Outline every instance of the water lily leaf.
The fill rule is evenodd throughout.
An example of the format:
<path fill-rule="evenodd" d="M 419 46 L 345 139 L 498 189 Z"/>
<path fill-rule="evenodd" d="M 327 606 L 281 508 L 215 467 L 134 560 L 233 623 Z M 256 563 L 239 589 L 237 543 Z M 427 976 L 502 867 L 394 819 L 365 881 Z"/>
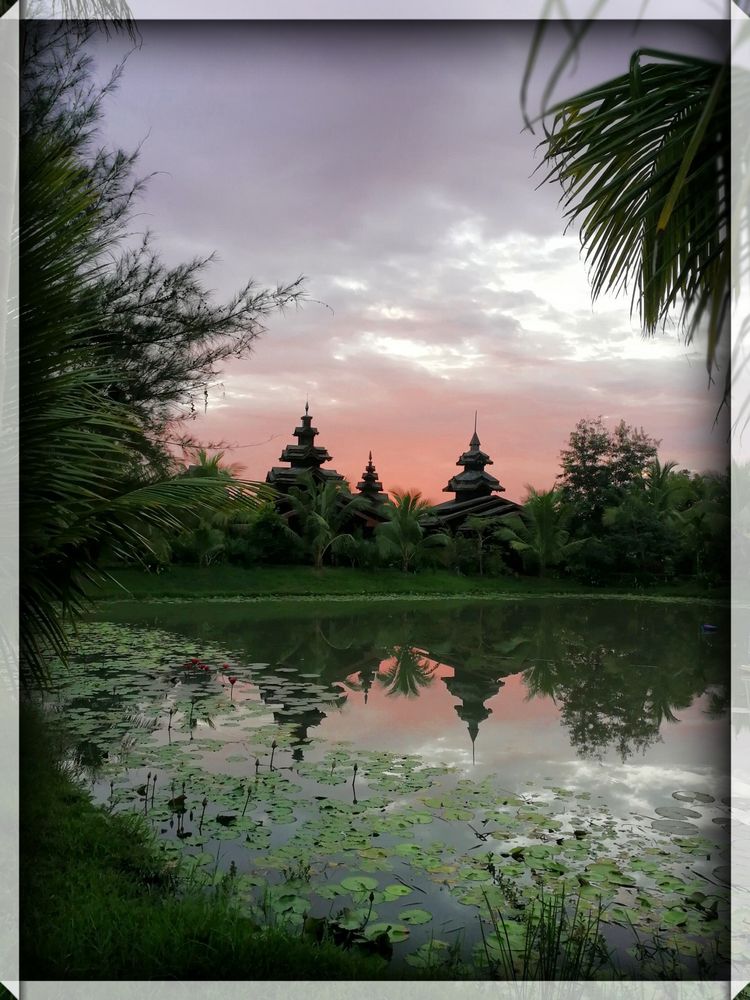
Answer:
<path fill-rule="evenodd" d="M 685 889 L 685 882 L 681 879 L 670 876 L 656 877 L 656 883 L 659 888 L 665 892 L 677 892 Z"/>
<path fill-rule="evenodd" d="M 396 883 L 384 887 L 383 892 L 384 899 L 387 901 L 393 900 L 409 894 L 414 890 L 402 884 Z"/>
<path fill-rule="evenodd" d="M 448 943 L 437 939 L 433 939 L 405 957 L 405 961 L 414 967 L 422 969 L 428 969 L 439 964 L 444 960 L 449 949 Z"/>
<path fill-rule="evenodd" d="M 325 899 L 333 900 L 343 895 L 346 895 L 346 890 L 342 889 L 338 884 L 325 884 L 321 885 L 316 885 L 314 888 L 315 893 L 319 896 Z"/>
<path fill-rule="evenodd" d="M 657 815 L 669 819 L 675 819 L 679 820 L 683 819 L 700 818 L 701 814 L 699 812 L 682 807 L 671 806 L 663 807 L 659 806 L 654 810 Z"/>
<path fill-rule="evenodd" d="M 665 819 L 652 821 L 651 825 L 653 829 L 663 833 L 678 835 L 683 835 L 696 834 L 700 832 L 698 827 L 688 822 L 676 820 L 669 820 Z"/>
<path fill-rule="evenodd" d="M 432 914 L 424 909 L 416 908 L 402 910 L 399 915 L 399 919 L 406 924 L 418 925 L 430 922 L 432 919 Z"/>
<path fill-rule="evenodd" d="M 464 869 L 459 872 L 460 876 L 469 881 L 486 881 L 490 880 L 492 876 L 486 869 L 482 870 L 470 869 Z"/>
<path fill-rule="evenodd" d="M 443 811 L 443 818 L 447 820 L 466 821 L 471 820 L 474 814 L 472 810 L 457 808 L 445 808 Z"/>
<path fill-rule="evenodd" d="M 691 802 L 698 802 L 707 804 L 715 801 L 714 797 L 706 793 L 680 790 L 672 793 L 672 797 L 680 801 Z"/>
<path fill-rule="evenodd" d="M 284 893 L 280 895 L 271 897 L 271 904 L 276 911 L 283 914 L 289 913 L 302 914 L 306 913 L 310 908 L 310 901 L 305 897 L 289 893 Z"/>
<path fill-rule="evenodd" d="M 356 930 L 364 926 L 369 917 L 374 918 L 378 915 L 375 910 L 369 911 L 369 908 L 359 908 L 352 910 L 344 910 L 341 914 L 337 916 L 335 922 L 341 927 L 347 930 Z"/>
<path fill-rule="evenodd" d="M 366 937 L 375 937 L 383 933 L 387 934 L 390 941 L 394 943 L 398 943 L 404 941 L 408 938 L 410 933 L 409 928 L 404 925 L 398 924 L 391 924 L 383 922 L 372 924 L 368 924 L 364 931 Z"/>
<path fill-rule="evenodd" d="M 368 893 L 378 888 L 378 884 L 377 880 L 366 876 L 353 876 L 343 879 L 340 885 L 349 892 L 358 893 Z"/>

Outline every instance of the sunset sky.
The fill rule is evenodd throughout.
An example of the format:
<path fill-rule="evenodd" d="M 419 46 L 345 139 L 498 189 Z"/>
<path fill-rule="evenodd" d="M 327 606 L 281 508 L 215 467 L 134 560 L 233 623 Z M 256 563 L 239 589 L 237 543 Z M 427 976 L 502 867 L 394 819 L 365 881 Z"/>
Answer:
<path fill-rule="evenodd" d="M 686 350 L 675 331 L 644 341 L 624 299 L 592 302 L 575 232 L 565 235 L 557 187 L 539 185 L 537 136 L 524 132 L 518 94 L 533 25 L 521 23 L 310 24 L 142 23 L 143 45 L 130 55 L 118 92 L 108 100 L 102 129 L 105 140 L 129 148 L 144 140 L 138 171 L 152 177 L 132 228 L 151 229 L 168 263 L 217 252 L 207 277 L 218 296 L 227 297 L 251 276 L 263 285 L 305 277 L 308 300 L 300 310 L 273 317 L 250 359 L 229 363 L 220 386 L 213 387 L 207 412 L 188 427 L 202 441 L 226 441 L 229 460 L 241 463 L 250 478 L 263 478 L 289 440 L 309 395 L 311 414 L 336 468 L 356 484 L 371 448 L 384 488 L 417 488 L 437 502 L 471 436 L 476 409 L 481 443 L 510 499 L 522 499 L 528 484 L 549 488 L 558 474 L 558 454 L 578 418 L 602 415 L 611 426 L 622 418 L 662 440 L 661 456 L 695 470 L 727 465 L 726 423 L 713 424 L 720 393 L 708 390 L 701 345 Z M 625 71 L 632 50 L 644 46 L 717 56 L 717 27 L 645 22 L 636 31 L 622 23 L 598 24 L 586 41 L 576 71 L 563 77 L 559 96 Z M 97 71 L 103 78 L 122 53 L 123 39 L 95 38 Z M 543 81 L 555 46 L 544 51 L 537 81 Z"/>

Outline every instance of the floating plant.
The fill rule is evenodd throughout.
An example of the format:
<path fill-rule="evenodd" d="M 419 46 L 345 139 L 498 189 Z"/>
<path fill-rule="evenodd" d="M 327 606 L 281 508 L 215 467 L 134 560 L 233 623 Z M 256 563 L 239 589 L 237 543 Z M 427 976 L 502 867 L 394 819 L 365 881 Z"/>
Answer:
<path fill-rule="evenodd" d="M 532 909 L 543 894 L 559 890 L 580 895 L 581 909 L 593 912 L 603 904 L 602 920 L 629 931 L 631 924 L 646 941 L 663 931 L 687 954 L 691 942 L 717 942 L 725 948 L 729 876 L 723 808 L 703 789 L 670 791 L 648 820 L 617 816 L 590 791 L 549 783 L 504 788 L 493 774 L 475 780 L 449 766 L 406 754 L 305 737 L 304 760 L 280 755 L 301 746 L 294 724 L 276 716 L 323 706 L 327 713 L 339 696 L 309 677 L 244 661 L 238 652 L 200 645 L 201 658 L 187 656 L 180 638 L 161 631 L 98 624 L 82 627 L 79 648 L 84 659 L 63 676 L 57 694 L 76 732 L 102 755 L 97 795 L 113 810 L 145 807 L 169 854 L 186 857 L 196 878 L 212 886 L 235 866 L 234 887 L 255 919 L 286 924 L 310 935 L 331 931 L 350 946 L 391 949 L 418 969 L 451 961 L 452 945 L 431 935 L 433 925 L 444 938 L 445 914 L 468 928 L 465 955 L 474 954 L 480 927 L 492 938 L 485 899 L 504 916 L 512 945 L 523 939 L 521 915 Z M 273 684 L 284 705 L 269 722 L 269 703 L 250 697 L 256 667 Z M 303 859 L 311 870 L 309 881 L 278 882 Z M 232 671 L 228 701 L 222 672 L 213 676 L 208 662 Z M 233 703 L 234 682 L 243 675 L 243 696 Z M 107 666 L 99 672 L 90 669 L 91 656 Z M 100 654 L 103 646 L 114 650 L 111 659 Z M 259 767 L 271 747 L 269 767 Z"/>

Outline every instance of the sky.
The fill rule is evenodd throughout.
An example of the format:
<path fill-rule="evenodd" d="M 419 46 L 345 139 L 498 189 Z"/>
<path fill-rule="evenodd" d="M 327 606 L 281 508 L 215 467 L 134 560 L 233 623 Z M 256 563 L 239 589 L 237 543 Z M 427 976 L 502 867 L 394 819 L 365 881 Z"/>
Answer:
<path fill-rule="evenodd" d="M 523 499 L 528 485 L 549 489 L 559 471 L 559 455 L 578 419 L 602 417 L 610 427 L 623 419 L 661 440 L 660 456 L 694 470 L 723 469 L 728 461 L 726 421 L 714 422 L 721 392 L 708 389 L 702 344 L 686 348 L 675 329 L 644 340 L 626 299 L 601 299 L 593 306 L 576 232 L 566 232 L 557 186 L 541 183 L 537 135 L 524 130 L 518 95 L 533 26 L 529 23 L 142 23 L 143 44 L 129 55 L 119 88 L 107 101 L 102 130 L 104 141 L 130 149 L 142 142 L 138 172 L 152 174 L 132 230 L 150 230 L 169 264 L 215 252 L 206 280 L 218 298 L 227 298 L 251 276 L 264 287 L 306 276 L 303 306 L 271 317 L 250 358 L 228 362 L 220 383 L 212 387 L 207 409 L 187 429 L 206 443 L 224 443 L 228 461 L 241 463 L 248 478 L 263 479 L 291 437 L 307 400 L 334 467 L 356 485 L 371 450 L 385 490 L 417 489 L 437 503 L 472 435 L 475 410 L 482 444 L 509 499 Z M 631 51 L 644 46 L 711 56 L 721 53 L 716 25 L 644 22 L 635 30 L 624 23 L 596 24 L 586 39 L 574 73 L 563 76 L 559 97 L 626 71 Z M 99 36 L 93 44 L 98 73 L 105 77 L 122 52 L 123 38 Z M 537 94 L 562 40 L 558 33 L 542 51 L 532 91 Z"/>

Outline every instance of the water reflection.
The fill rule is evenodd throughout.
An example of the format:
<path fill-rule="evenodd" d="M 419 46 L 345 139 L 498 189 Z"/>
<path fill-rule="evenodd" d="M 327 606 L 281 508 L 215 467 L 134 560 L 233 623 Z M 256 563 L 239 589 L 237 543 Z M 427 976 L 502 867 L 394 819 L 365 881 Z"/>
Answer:
<path fill-rule="evenodd" d="M 394 647 L 391 658 L 382 665 L 383 670 L 378 672 L 377 677 L 389 696 L 417 697 L 421 690 L 432 684 L 438 665 L 425 658 L 423 651 L 405 645 Z"/>
<path fill-rule="evenodd" d="M 182 635 L 199 650 L 201 641 L 236 649 L 244 679 L 252 681 L 276 722 L 292 726 L 296 760 L 301 760 L 312 732 L 333 724 L 336 714 L 355 713 L 364 728 L 367 713 L 385 712 L 393 728 L 424 725 L 428 713 L 437 726 L 452 713 L 464 722 L 473 760 L 480 731 L 508 724 L 492 717 L 510 677 L 522 683 L 530 719 L 533 704 L 545 703 L 557 717 L 579 759 L 596 761 L 613 752 L 622 762 L 647 752 L 702 694 L 706 705 L 697 710 L 710 719 L 725 716 L 728 702 L 728 615 L 693 604 L 539 599 L 526 601 L 423 604 L 343 604 L 324 606 L 299 604 L 119 606 L 107 609 L 107 618 L 154 625 Z M 702 635 L 699 624 L 709 618 L 718 623 L 718 632 Z"/>

